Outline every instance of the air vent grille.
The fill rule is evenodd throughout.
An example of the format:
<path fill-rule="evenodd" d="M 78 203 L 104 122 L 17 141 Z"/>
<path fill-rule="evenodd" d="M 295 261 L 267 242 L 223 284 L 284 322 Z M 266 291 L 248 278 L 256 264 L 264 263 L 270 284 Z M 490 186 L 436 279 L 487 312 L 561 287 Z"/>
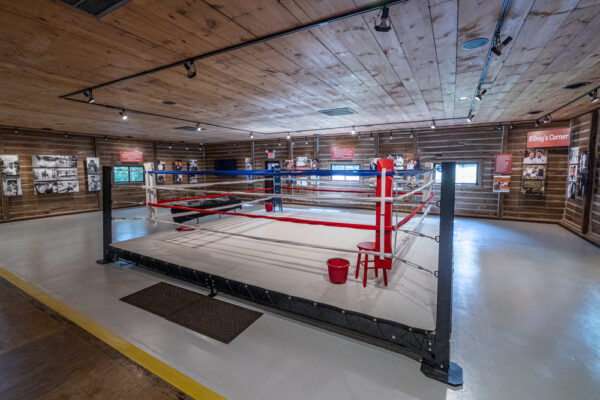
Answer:
<path fill-rule="evenodd" d="M 100 18 L 106 15 L 124 5 L 131 0 L 58 0 L 56 1 L 61 2 L 85 12 L 94 16 Z"/>
<path fill-rule="evenodd" d="M 328 109 L 324 110 L 319 110 L 320 113 L 330 116 L 338 116 L 356 114 L 356 112 L 348 107 L 343 107 L 345 108 Z"/>

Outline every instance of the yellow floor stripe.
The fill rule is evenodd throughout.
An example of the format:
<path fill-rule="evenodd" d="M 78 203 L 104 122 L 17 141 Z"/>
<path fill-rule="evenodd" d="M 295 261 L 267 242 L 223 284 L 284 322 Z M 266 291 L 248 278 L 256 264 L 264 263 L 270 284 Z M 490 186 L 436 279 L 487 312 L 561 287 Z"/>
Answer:
<path fill-rule="evenodd" d="M 60 314 L 132 360 L 188 395 L 196 399 L 209 400 L 225 400 L 225 398 L 219 395 L 187 376 L 132 344 L 84 315 L 49 295 L 38 287 L 22 279 L 0 266 L 0 276 L 45 305 Z"/>

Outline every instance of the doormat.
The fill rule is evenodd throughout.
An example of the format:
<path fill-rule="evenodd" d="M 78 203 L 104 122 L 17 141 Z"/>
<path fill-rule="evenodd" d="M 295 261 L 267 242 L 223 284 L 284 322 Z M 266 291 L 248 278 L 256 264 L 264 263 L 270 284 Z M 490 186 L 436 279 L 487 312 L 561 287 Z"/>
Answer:
<path fill-rule="evenodd" d="M 199 333 L 228 344 L 260 317 L 262 313 L 251 310 L 166 283 L 162 282 L 122 298 L 120 300 L 150 312 Z"/>

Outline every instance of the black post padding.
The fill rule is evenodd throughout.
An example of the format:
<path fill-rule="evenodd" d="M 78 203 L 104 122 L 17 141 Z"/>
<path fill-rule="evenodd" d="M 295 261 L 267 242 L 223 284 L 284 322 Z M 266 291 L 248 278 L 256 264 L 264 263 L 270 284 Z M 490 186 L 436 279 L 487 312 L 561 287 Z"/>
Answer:
<path fill-rule="evenodd" d="M 109 247 L 112 242 L 112 166 L 104 166 L 102 169 L 102 200 L 103 238 L 103 258 L 97 261 L 97 263 L 102 264 L 113 262 L 114 258 L 109 251 Z"/>
<path fill-rule="evenodd" d="M 455 180 L 456 162 L 443 162 L 441 167 L 442 177 L 441 188 L 440 211 L 439 250 L 436 325 L 434 343 L 431 344 L 430 357 L 422 362 L 421 369 L 425 375 L 454 386 L 463 385 L 462 370 L 458 365 L 450 362 L 450 341 L 452 326 L 452 290 L 453 256 L 454 211 L 455 203 Z"/>

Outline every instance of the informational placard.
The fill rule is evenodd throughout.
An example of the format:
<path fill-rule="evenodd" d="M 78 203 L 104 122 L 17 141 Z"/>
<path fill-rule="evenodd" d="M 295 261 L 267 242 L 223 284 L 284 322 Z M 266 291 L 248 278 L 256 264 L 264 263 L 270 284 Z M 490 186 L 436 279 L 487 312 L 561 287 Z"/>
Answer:
<path fill-rule="evenodd" d="M 142 163 L 143 161 L 143 154 L 141 151 L 131 150 L 126 150 L 124 151 L 120 151 L 120 161 L 124 163 Z"/>
<path fill-rule="evenodd" d="M 502 175 L 510 175 L 512 171 L 512 154 L 495 154 L 495 174 Z"/>
<path fill-rule="evenodd" d="M 527 137 L 527 148 L 536 148 L 559 147 L 568 147 L 570 143 L 570 128 L 559 128 L 561 129 L 543 130 L 528 132 Z"/>
<path fill-rule="evenodd" d="M 352 147 L 333 147 L 332 150 L 332 159 L 337 160 L 352 160 L 354 157 L 354 148 Z"/>

